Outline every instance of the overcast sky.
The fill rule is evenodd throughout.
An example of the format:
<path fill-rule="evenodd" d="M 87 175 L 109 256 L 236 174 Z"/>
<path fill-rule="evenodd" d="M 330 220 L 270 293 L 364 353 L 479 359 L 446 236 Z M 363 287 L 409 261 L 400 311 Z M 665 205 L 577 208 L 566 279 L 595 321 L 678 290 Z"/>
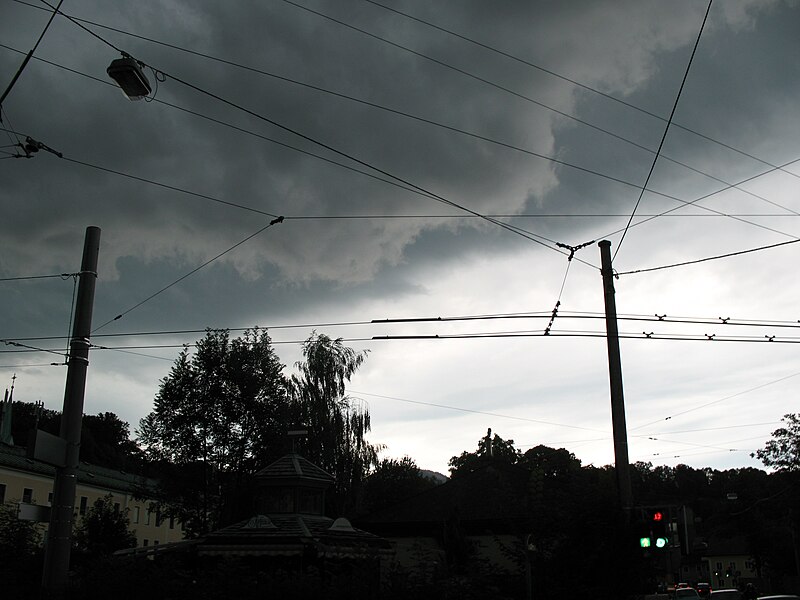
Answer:
<path fill-rule="evenodd" d="M 268 327 L 288 375 L 300 356 L 300 343 L 315 329 L 370 354 L 349 388 L 372 412 L 372 441 L 386 445 L 385 456 L 412 456 L 421 467 L 446 472 L 449 457 L 474 448 L 489 427 L 524 450 L 539 443 L 571 450 L 587 465 L 614 462 L 599 240 L 613 243 L 617 312 L 656 320 L 620 320 L 622 362 L 631 461 L 719 468 L 762 466 L 749 454 L 764 445 L 784 414 L 797 411 L 800 376 L 796 265 L 800 246 L 793 244 L 645 273 L 625 273 L 799 240 L 800 138 L 800 12 L 797 2 L 729 0 L 713 3 L 692 59 L 708 4 L 700 1 L 403 1 L 384 6 L 365 0 L 172 1 L 104 2 L 65 0 L 60 8 L 108 43 L 58 15 L 3 104 L 0 158 L 0 339 L 58 352 L 66 346 L 73 293 L 72 278 L 8 279 L 77 272 L 87 225 L 102 228 L 92 342 L 115 350 L 92 350 L 84 412 L 113 411 L 136 428 L 183 343 L 194 343 L 206 328 Z M 0 362 L 0 383 L 9 388 L 16 373 L 15 399 L 61 409 L 66 371 L 53 354 L 5 344 Z M 42 1 L 0 0 L 0 86 L 4 91 L 52 14 Z M 154 101 L 129 102 L 105 73 L 121 49 L 146 64 Z M 512 315 L 526 318 L 373 324 L 370 320 Z M 27 135 L 64 156 L 41 150 L 30 158 L 13 158 Z M 564 247 L 586 244 L 570 263 Z M 150 299 L 155 294 L 225 251 L 222 256 Z M 227 252 L 281 215 L 285 219 Z M 386 337 L 439 335 L 439 339 L 372 339 Z M 558 316 L 544 335 L 557 300 Z"/>

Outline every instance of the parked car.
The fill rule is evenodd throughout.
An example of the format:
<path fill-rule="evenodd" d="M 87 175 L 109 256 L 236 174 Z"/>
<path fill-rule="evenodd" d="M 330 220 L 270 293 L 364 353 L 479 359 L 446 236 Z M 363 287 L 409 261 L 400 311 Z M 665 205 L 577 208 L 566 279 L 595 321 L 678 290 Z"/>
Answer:
<path fill-rule="evenodd" d="M 699 596 L 703 599 L 708 599 L 712 590 L 710 584 L 705 582 L 700 582 L 694 587 L 697 591 Z"/>
<path fill-rule="evenodd" d="M 800 596 L 788 594 L 781 594 L 779 595 L 759 596 L 757 600 L 800 600 Z"/>
<path fill-rule="evenodd" d="M 742 600 L 742 593 L 737 589 L 720 589 L 711 591 L 710 596 L 710 600 Z"/>
<path fill-rule="evenodd" d="M 690 587 L 676 588 L 674 597 L 676 600 L 681 599 L 700 600 L 700 597 L 695 589 Z"/>

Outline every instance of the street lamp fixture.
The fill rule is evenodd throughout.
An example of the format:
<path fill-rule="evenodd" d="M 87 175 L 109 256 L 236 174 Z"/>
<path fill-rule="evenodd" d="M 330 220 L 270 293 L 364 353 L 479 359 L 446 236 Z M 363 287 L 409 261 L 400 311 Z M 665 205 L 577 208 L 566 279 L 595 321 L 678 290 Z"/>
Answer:
<path fill-rule="evenodd" d="M 139 62 L 129 55 L 123 53 L 123 57 L 112 61 L 107 70 L 108 75 L 118 84 L 122 91 L 129 100 L 135 101 L 143 99 L 151 93 L 152 89 L 148 80 L 144 74 L 141 66 Z"/>

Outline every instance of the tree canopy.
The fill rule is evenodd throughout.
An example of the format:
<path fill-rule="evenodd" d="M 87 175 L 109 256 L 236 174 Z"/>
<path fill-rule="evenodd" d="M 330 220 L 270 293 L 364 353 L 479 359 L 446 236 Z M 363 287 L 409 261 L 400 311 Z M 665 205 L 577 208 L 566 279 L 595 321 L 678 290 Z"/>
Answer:
<path fill-rule="evenodd" d="M 336 480 L 334 493 L 329 496 L 338 515 L 351 510 L 364 476 L 377 461 L 378 447 L 364 439 L 370 428 L 369 412 L 364 404 L 346 395 L 345 386 L 367 355 L 324 335 L 312 334 L 303 346 L 303 361 L 296 363 L 297 373 L 287 378 L 266 330 L 253 329 L 232 340 L 226 330 L 209 330 L 192 353 L 185 347 L 160 385 L 152 412 L 139 422 L 138 438 L 150 460 L 160 464 L 161 499 L 167 513 L 178 517 L 192 536 L 248 515 L 250 508 L 252 475 L 289 450 L 286 434 L 291 428 L 306 427 L 309 436 L 298 447 L 305 457 L 332 474 Z"/>
<path fill-rule="evenodd" d="M 420 470 L 413 458 L 406 456 L 400 459 L 385 458 L 380 461 L 364 482 L 361 511 L 366 514 L 373 512 L 402 501 L 426 490 L 436 487 L 437 483 L 433 478 L 425 476 Z"/>
<path fill-rule="evenodd" d="M 763 449 L 757 450 L 756 455 L 765 466 L 772 467 L 779 471 L 790 472 L 800 471 L 800 416 L 791 413 L 786 415 L 781 419 L 785 422 L 785 426 L 773 431 L 773 439 L 768 441 Z"/>
<path fill-rule="evenodd" d="M 141 469 L 143 456 L 139 447 L 130 437 L 129 425 L 112 412 L 103 412 L 96 415 L 84 415 L 82 421 L 80 455 L 80 460 L 97 465 L 136 472 Z M 34 403 L 19 402 L 14 401 L 12 413 L 12 435 L 16 446 L 26 447 L 30 430 L 37 428 L 55 435 L 59 434 L 61 418 L 61 411 L 43 408 Z"/>
<path fill-rule="evenodd" d="M 380 446 L 369 443 L 365 438 L 371 428 L 370 414 L 366 404 L 346 394 L 346 385 L 366 358 L 367 351 L 357 352 L 343 344 L 342 340 L 315 333 L 303 344 L 303 360 L 295 364 L 299 372 L 291 377 L 292 413 L 297 422 L 308 427 L 309 436 L 302 445 L 305 456 L 335 476 L 335 489 L 332 498 L 337 514 L 349 514 L 355 507 L 355 501 L 364 478 L 372 466 L 377 464 Z"/>
<path fill-rule="evenodd" d="M 471 452 L 463 451 L 460 455 L 451 457 L 448 463 L 451 477 L 455 478 L 470 472 L 483 464 L 489 458 L 515 464 L 521 459 L 521 453 L 514 445 L 514 439 L 505 440 L 495 433 L 493 437 L 491 429 L 489 429 L 487 435 L 478 441 L 477 451 Z"/>
<path fill-rule="evenodd" d="M 170 372 L 161 382 L 152 412 L 139 422 L 138 437 L 150 460 L 159 461 L 163 467 L 162 479 L 166 482 L 164 499 L 179 497 L 170 510 L 188 526 L 191 533 L 202 533 L 217 525 L 220 518 L 235 518 L 244 507 L 239 504 L 248 477 L 282 452 L 290 405 L 286 381 L 282 373 L 283 367 L 273 349 L 267 330 L 253 329 L 232 340 L 226 330 L 209 330 L 191 355 L 187 347 L 180 353 Z"/>

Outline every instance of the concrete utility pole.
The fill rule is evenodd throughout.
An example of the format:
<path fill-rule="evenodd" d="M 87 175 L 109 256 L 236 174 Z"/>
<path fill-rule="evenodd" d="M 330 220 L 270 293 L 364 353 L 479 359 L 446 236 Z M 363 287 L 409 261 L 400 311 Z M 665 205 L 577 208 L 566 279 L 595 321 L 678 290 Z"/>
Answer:
<path fill-rule="evenodd" d="M 66 448 L 63 466 L 57 466 L 54 484 L 51 514 L 48 532 L 42 583 L 43 598 L 62 598 L 66 593 L 72 536 L 72 526 L 75 500 L 83 408 L 91 329 L 91 322 L 99 251 L 100 229 L 96 227 L 87 227 L 76 301 L 75 319 L 71 338 L 63 408 L 59 436 L 64 440 Z"/>
<path fill-rule="evenodd" d="M 629 463 L 628 448 L 623 389 L 622 373 L 614 287 L 612 262 L 610 249 L 611 241 L 603 240 L 598 243 L 601 254 L 601 269 L 604 291 L 608 355 L 613 434 L 615 455 L 615 467 L 620 500 L 623 510 L 630 514 L 633 504 Z"/>

